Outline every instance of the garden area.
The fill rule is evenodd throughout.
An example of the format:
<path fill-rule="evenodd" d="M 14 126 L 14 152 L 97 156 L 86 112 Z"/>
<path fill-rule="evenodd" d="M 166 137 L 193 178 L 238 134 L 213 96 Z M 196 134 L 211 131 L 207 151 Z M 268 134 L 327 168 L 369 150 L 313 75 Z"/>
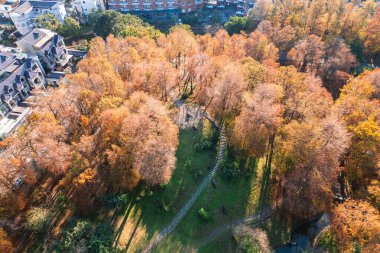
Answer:
<path fill-rule="evenodd" d="M 231 234 L 231 230 L 224 231 L 224 226 L 242 218 L 254 214 L 261 207 L 267 205 L 267 201 L 260 203 L 260 196 L 265 195 L 261 190 L 264 172 L 264 159 L 259 160 L 253 159 L 246 161 L 234 160 L 232 154 L 227 159 L 215 177 L 189 212 L 169 236 L 156 247 L 152 252 L 192 252 L 196 249 L 200 252 L 216 252 L 221 250 L 231 252 L 235 252 L 236 246 Z M 180 130 L 179 145 L 177 152 L 177 166 L 171 180 L 167 185 L 146 191 L 142 191 L 125 205 L 115 225 L 115 240 L 114 245 L 129 252 L 138 252 L 145 248 L 149 241 L 174 218 L 176 214 L 191 196 L 202 179 L 211 169 L 215 163 L 217 140 L 216 132 L 211 130 L 210 125 L 206 124 L 196 130 L 192 128 Z M 269 237 L 282 243 L 288 239 L 285 225 L 269 220 L 261 225 L 265 230 L 269 230 Z M 209 236 L 219 230 L 223 230 L 216 238 Z"/>
<path fill-rule="evenodd" d="M 104 196 L 96 214 L 83 217 L 75 215 L 64 194 L 60 193 L 56 202 L 57 213 L 47 215 L 33 214 L 38 220 L 32 223 L 38 225 L 33 242 L 27 246 L 28 252 L 35 252 L 46 248 L 55 252 L 68 252 L 82 247 L 95 250 L 103 248 L 111 252 L 139 252 L 145 248 L 153 237 L 168 225 L 187 201 L 191 197 L 202 180 L 211 170 L 215 166 L 219 134 L 209 121 L 204 121 L 197 126 L 188 127 L 179 131 L 179 144 L 176 154 L 176 168 L 169 183 L 165 185 L 148 188 L 142 184 L 131 192 Z M 254 215 L 264 208 L 270 206 L 271 197 L 269 184 L 270 176 L 265 168 L 265 159 L 238 159 L 233 150 L 228 150 L 225 155 L 223 163 L 209 185 L 175 229 L 161 242 L 154 248 L 152 252 L 196 252 L 235 252 L 237 246 L 231 228 L 235 226 L 237 221 Z M 267 231 L 272 245 L 280 245 L 287 241 L 289 237 L 287 226 L 277 219 L 272 218 L 255 225 Z"/>

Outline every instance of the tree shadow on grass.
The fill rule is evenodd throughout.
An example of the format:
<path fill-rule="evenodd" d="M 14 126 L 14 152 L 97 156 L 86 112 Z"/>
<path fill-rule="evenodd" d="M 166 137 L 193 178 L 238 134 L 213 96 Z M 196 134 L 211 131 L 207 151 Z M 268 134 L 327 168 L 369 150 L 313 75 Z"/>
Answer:
<path fill-rule="evenodd" d="M 140 224 L 142 220 L 142 217 L 144 216 L 140 215 L 139 219 L 138 219 L 131 235 L 126 246 L 122 252 L 125 253 L 127 252 L 131 244 L 132 240 L 133 239 Z"/>
<path fill-rule="evenodd" d="M 124 206 L 128 208 L 123 208 L 125 212 L 124 215 L 124 217 L 119 227 L 115 233 L 114 236 L 114 245 L 118 245 L 122 232 L 130 214 L 135 204 L 136 196 L 135 194 L 131 196 L 131 197 L 128 205 L 126 205 Z M 115 227 L 116 220 L 114 220 L 113 223 L 115 224 L 113 224 Z M 119 211 L 118 213 L 120 213 Z"/>

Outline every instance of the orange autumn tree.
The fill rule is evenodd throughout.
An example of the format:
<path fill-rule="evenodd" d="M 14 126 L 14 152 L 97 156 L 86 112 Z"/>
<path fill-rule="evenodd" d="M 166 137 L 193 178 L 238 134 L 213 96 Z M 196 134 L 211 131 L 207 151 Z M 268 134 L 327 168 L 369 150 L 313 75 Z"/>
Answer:
<path fill-rule="evenodd" d="M 0 229 L 0 252 L 9 253 L 11 253 L 15 251 L 15 247 L 14 249 L 12 242 L 6 232 L 1 228 Z"/>
<path fill-rule="evenodd" d="M 73 182 L 73 198 L 76 208 L 76 212 L 82 214 L 87 214 L 92 212 L 96 208 L 95 204 L 97 199 L 101 192 L 101 182 L 98 181 L 97 172 L 96 170 L 89 168 L 83 172 L 76 177 Z"/>
<path fill-rule="evenodd" d="M 342 251 L 352 251 L 355 242 L 362 247 L 363 252 L 375 252 L 379 249 L 380 231 L 380 215 L 378 210 L 365 201 L 359 200 L 348 200 L 343 203 L 338 205 L 333 209 L 332 216 L 332 227 L 338 239 L 339 245 Z"/>
<path fill-rule="evenodd" d="M 368 185 L 370 180 L 376 176 L 379 168 L 380 138 L 380 105 L 379 101 L 376 97 L 377 88 L 375 82 L 371 82 L 370 73 L 364 73 L 364 74 L 350 81 L 343 89 L 340 97 L 335 104 L 334 108 L 339 116 L 346 124 L 351 134 L 351 144 L 345 156 L 345 173 L 353 187 L 357 189 Z"/>

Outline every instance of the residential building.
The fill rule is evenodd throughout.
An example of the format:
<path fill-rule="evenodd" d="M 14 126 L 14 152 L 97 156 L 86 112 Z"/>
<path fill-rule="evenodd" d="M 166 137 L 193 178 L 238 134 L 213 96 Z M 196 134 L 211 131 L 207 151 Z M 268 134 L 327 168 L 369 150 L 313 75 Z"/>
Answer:
<path fill-rule="evenodd" d="M 68 52 L 64 43 L 63 37 L 54 32 L 46 29 L 39 28 L 35 28 L 16 42 L 17 46 L 24 51 L 31 55 L 38 57 L 43 67 L 48 71 L 52 71 L 58 69 L 63 69 L 68 63 L 72 57 Z"/>
<path fill-rule="evenodd" d="M 159 11 L 176 11 L 184 13 L 188 13 L 194 11 L 198 8 L 203 7 L 203 1 L 197 0 L 108 0 L 108 6 L 110 10 L 114 10 L 122 12 L 136 12 Z"/>
<path fill-rule="evenodd" d="M 21 1 L 19 6 L 14 9 L 9 15 L 15 25 L 17 30 L 23 35 L 27 34 L 30 31 L 35 27 L 34 20 L 39 16 L 45 14 L 54 14 L 58 21 L 62 22 L 66 16 L 66 12 L 63 1 L 45 1 L 39 0 L 41 1 Z"/>
<path fill-rule="evenodd" d="M 26 106 L 26 101 L 30 95 L 32 89 L 45 87 L 47 83 L 45 77 L 45 72 L 42 67 L 37 56 L 30 56 L 18 49 L 13 48 L 1 47 L 0 50 L 0 119 L 7 118 L 15 119 L 23 113 Z"/>
<path fill-rule="evenodd" d="M 74 7 L 77 12 L 82 15 L 85 16 L 89 15 L 92 11 L 100 10 L 104 10 L 105 8 L 103 0 L 75 0 L 74 3 Z"/>
<path fill-rule="evenodd" d="M 9 15 L 18 5 L 19 4 L 19 0 L 0 0 L 0 17 L 9 18 L 10 18 L 10 15 Z"/>

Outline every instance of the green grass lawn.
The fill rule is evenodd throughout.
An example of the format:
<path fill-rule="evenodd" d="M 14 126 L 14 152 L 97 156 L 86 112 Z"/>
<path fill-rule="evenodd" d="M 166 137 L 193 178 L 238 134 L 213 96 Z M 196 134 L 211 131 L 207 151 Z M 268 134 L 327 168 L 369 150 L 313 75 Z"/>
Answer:
<path fill-rule="evenodd" d="M 225 247 L 234 248 L 233 242 L 230 235 L 221 234 L 223 244 L 219 244 L 220 238 L 219 238 L 209 246 L 204 244 L 205 238 L 213 231 L 218 228 L 246 215 L 246 207 L 250 193 L 252 181 L 256 179 L 256 162 L 253 160 L 246 164 L 243 172 L 229 180 L 223 176 L 220 170 L 215 177 L 215 186 L 210 184 L 182 221 L 167 238 L 158 245 L 153 252 L 191 252 L 195 250 L 202 252 L 217 252 L 217 249 L 225 249 Z M 211 216 L 211 221 L 204 221 L 199 216 L 197 211 L 203 207 Z M 225 240 L 226 235 L 229 240 Z M 225 212 L 222 211 L 224 206 Z"/>
<path fill-rule="evenodd" d="M 158 187 L 146 192 L 134 202 L 136 206 L 134 215 L 142 215 L 141 225 L 146 228 L 147 239 L 149 239 L 156 233 L 166 226 L 175 215 L 177 211 L 181 208 L 194 191 L 196 187 L 214 164 L 216 155 L 216 150 L 204 151 L 196 152 L 195 146 L 203 135 L 201 130 L 186 129 L 188 130 L 180 130 L 179 139 L 180 141 L 176 156 L 177 156 L 177 164 L 170 182 L 166 185 L 162 187 Z"/>
<path fill-rule="evenodd" d="M 232 237 L 231 231 L 227 230 L 214 238 L 207 238 L 211 233 L 224 225 L 232 223 L 238 219 L 255 213 L 260 205 L 261 186 L 264 173 L 262 160 L 251 159 L 240 163 L 240 173 L 227 180 L 220 169 L 214 179 L 214 185 L 210 184 L 201 195 L 189 212 L 169 236 L 156 247 L 152 252 L 234 252 L 236 247 Z M 195 146 L 202 137 L 202 130 L 186 129 L 188 130 L 180 130 L 179 138 L 180 142 L 177 152 L 177 165 L 170 182 L 164 186 L 145 191 L 132 201 L 130 212 L 126 211 L 123 215 L 129 220 L 123 225 L 127 231 L 124 236 L 123 243 L 119 247 L 128 246 L 128 252 L 139 252 L 145 247 L 151 238 L 165 227 L 188 200 L 202 179 L 215 164 L 216 150 L 204 151 L 197 151 Z M 282 232 L 283 228 L 275 222 L 262 225 L 275 236 Z M 209 221 L 202 220 L 197 212 L 202 208 L 212 217 Z M 228 162 L 235 159 L 229 155 Z"/>

